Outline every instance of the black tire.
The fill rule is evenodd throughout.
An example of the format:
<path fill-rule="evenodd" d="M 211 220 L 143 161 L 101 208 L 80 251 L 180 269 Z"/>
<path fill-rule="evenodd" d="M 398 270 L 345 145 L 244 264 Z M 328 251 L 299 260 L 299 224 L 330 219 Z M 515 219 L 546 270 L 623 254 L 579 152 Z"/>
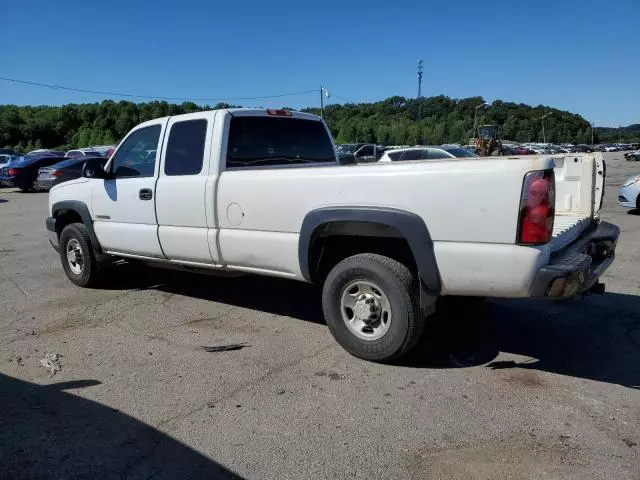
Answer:
<path fill-rule="evenodd" d="M 64 227 L 60 236 L 60 256 L 63 268 L 68 278 L 75 284 L 82 287 L 89 287 L 95 285 L 99 278 L 99 271 L 92 245 L 84 224 L 80 223 L 73 223 Z M 73 271 L 67 255 L 67 250 L 70 243 L 76 241 L 82 256 L 82 266 L 79 273 Z"/>
<path fill-rule="evenodd" d="M 376 254 L 365 253 L 349 257 L 338 263 L 330 272 L 325 281 L 323 288 L 322 301 L 325 320 L 333 336 L 342 347 L 354 356 L 373 361 L 387 361 L 404 355 L 417 343 L 424 329 L 425 319 L 420 310 L 418 300 L 419 286 L 416 276 L 404 265 L 390 258 Z M 387 331 L 381 338 L 370 340 L 359 338 L 347 325 L 342 315 L 341 308 L 342 296 L 347 285 L 356 280 L 364 280 L 377 285 L 387 298 L 391 309 L 391 321 Z"/>

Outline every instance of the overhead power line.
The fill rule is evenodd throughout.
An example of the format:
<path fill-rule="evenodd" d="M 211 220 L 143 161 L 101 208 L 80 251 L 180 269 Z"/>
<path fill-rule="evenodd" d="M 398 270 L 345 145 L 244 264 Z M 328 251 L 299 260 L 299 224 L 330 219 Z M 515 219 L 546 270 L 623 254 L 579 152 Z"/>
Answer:
<path fill-rule="evenodd" d="M 331 91 L 331 96 L 335 97 L 347 103 L 355 103 L 351 101 L 334 93 L 335 92 Z"/>
<path fill-rule="evenodd" d="M 197 98 L 181 97 L 169 97 L 131 94 L 84 89 L 44 83 L 5 77 L 0 77 L 0 80 L 13 83 L 27 85 L 45 87 L 53 89 L 84 93 L 132 98 L 139 98 L 161 100 L 174 100 L 200 102 L 211 102 L 247 100 L 256 100 L 276 98 L 301 95 L 305 94 L 316 93 L 317 89 L 270 95 L 247 97 L 206 98 L 204 97 Z"/>

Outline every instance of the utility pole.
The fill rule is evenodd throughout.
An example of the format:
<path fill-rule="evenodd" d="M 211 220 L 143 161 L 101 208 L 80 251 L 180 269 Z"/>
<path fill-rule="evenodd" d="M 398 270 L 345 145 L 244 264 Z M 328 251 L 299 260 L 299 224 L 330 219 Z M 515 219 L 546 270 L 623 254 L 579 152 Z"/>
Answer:
<path fill-rule="evenodd" d="M 421 100 L 421 89 L 422 85 L 423 67 L 423 60 L 418 58 L 417 66 L 417 70 L 418 90 L 417 94 L 418 106 L 418 128 L 420 128 L 419 124 L 421 120 L 421 111 L 422 107 Z M 420 143 L 424 143 L 424 140 L 420 134 Z"/>
<path fill-rule="evenodd" d="M 329 90 L 325 89 L 321 84 L 320 89 L 320 102 L 321 112 L 321 116 L 323 119 L 324 101 L 324 97 L 325 95 L 328 99 L 330 96 Z"/>
<path fill-rule="evenodd" d="M 544 119 L 553 113 L 554 112 L 550 112 L 540 117 L 540 118 L 542 122 L 543 143 L 547 144 L 546 143 L 546 137 L 545 132 Z"/>
<path fill-rule="evenodd" d="M 489 105 L 485 102 L 475 107 L 474 116 L 474 121 L 472 137 L 475 135 L 476 135 L 476 128 L 477 112 L 479 108 Z"/>
<path fill-rule="evenodd" d="M 594 122 L 591 122 L 591 144 L 593 147 L 594 141 Z"/>
<path fill-rule="evenodd" d="M 423 60 L 419 59 L 417 64 L 417 68 L 418 88 L 418 92 L 417 97 L 419 101 L 421 97 L 422 75 L 423 77 Z"/>

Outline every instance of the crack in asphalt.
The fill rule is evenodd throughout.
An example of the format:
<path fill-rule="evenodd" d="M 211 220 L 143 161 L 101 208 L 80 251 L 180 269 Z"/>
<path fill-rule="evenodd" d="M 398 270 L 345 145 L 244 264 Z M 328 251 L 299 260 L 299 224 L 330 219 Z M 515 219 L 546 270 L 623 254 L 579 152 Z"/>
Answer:
<path fill-rule="evenodd" d="M 14 279 L 10 277 L 4 269 L 1 263 L 0 264 L 0 272 L 6 277 L 8 281 L 14 285 L 23 295 L 28 297 L 29 296 L 28 292 L 21 287 Z"/>
<path fill-rule="evenodd" d="M 256 379 L 242 384 L 223 396 L 214 400 L 213 403 L 221 403 L 235 397 L 239 393 L 251 386 L 258 385 L 273 375 L 277 374 L 297 365 L 306 360 L 312 359 L 324 352 L 332 348 L 336 347 L 336 343 L 332 342 L 325 345 L 310 355 L 305 355 L 295 360 L 283 364 L 268 371 Z M 200 411 L 207 409 L 212 400 L 208 400 L 205 404 L 189 410 L 161 421 L 154 425 L 155 428 L 159 429 L 168 424 L 177 420 L 183 420 Z"/>

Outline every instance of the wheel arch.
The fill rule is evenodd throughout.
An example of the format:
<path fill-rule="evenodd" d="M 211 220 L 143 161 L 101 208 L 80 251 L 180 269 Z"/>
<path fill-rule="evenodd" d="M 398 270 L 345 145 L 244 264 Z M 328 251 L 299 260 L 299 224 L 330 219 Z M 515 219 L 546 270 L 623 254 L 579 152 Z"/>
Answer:
<path fill-rule="evenodd" d="M 383 207 L 361 206 L 351 206 L 347 207 L 327 207 L 314 210 L 308 213 L 303 220 L 300 232 L 298 253 L 301 272 L 306 281 L 313 282 L 314 272 L 311 263 L 313 248 L 319 234 L 331 226 L 343 222 L 351 222 L 359 224 L 368 224 L 388 229 L 392 232 L 397 232 L 397 236 L 407 243 L 418 270 L 421 282 L 429 293 L 437 295 L 441 290 L 441 282 L 436 260 L 433 243 L 427 227 L 422 219 L 414 213 L 399 209 Z"/>
<path fill-rule="evenodd" d="M 84 224 L 92 244 L 94 251 L 98 252 L 102 251 L 93 226 L 93 221 L 90 214 L 88 206 L 84 202 L 73 200 L 58 201 L 52 205 L 52 217 L 55 218 L 55 226 L 58 237 L 59 237 L 64 227 L 79 220 Z"/>

